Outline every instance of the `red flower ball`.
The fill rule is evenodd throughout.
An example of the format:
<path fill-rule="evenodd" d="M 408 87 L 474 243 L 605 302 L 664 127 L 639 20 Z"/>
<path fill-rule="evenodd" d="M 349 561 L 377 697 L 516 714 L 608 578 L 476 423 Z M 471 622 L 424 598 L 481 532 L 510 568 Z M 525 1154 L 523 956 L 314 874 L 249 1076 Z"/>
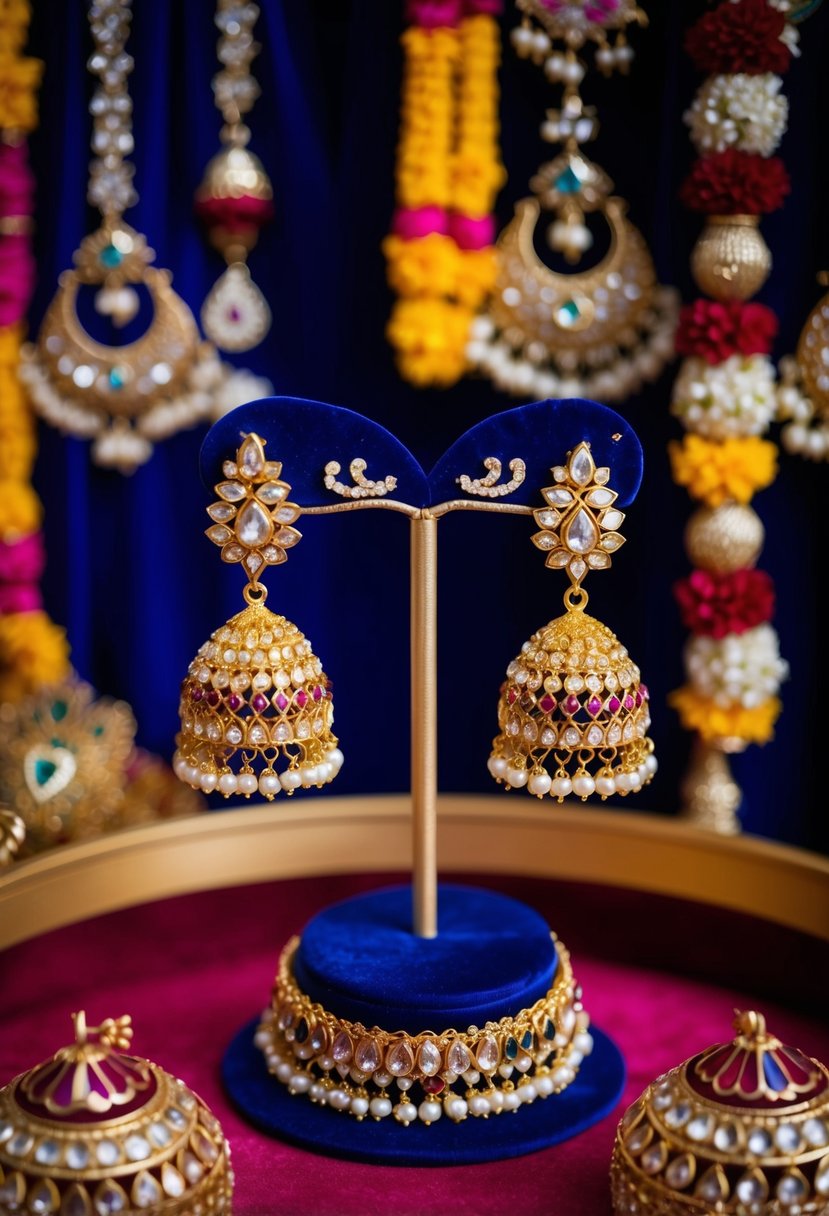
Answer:
<path fill-rule="evenodd" d="M 244 195 L 237 197 L 228 196 L 223 198 L 211 197 L 196 200 L 195 209 L 198 216 L 209 228 L 215 227 L 233 233 L 244 233 L 257 230 L 272 220 L 274 213 L 273 200 Z"/>
<path fill-rule="evenodd" d="M 740 634 L 770 620 L 774 610 L 774 589 L 772 580 L 766 572 L 753 569 L 744 569 L 728 574 L 715 574 L 695 569 L 689 577 L 675 584 L 674 591 L 680 610 L 683 623 L 693 634 L 721 639 L 730 634 Z"/>
<path fill-rule="evenodd" d="M 680 190 L 680 197 L 685 206 L 701 213 L 715 215 L 766 214 L 779 208 L 790 191 L 790 180 L 783 161 L 777 157 L 766 158 L 732 148 L 698 159 Z"/>
<path fill-rule="evenodd" d="M 686 33 L 685 48 L 698 70 L 707 74 L 762 73 L 784 73 L 790 65 L 791 51 L 780 39 L 786 23 L 785 15 L 766 0 L 727 0 L 715 10 L 702 16 Z"/>
<path fill-rule="evenodd" d="M 717 301 L 700 298 L 681 309 L 675 341 L 677 354 L 686 357 L 701 357 L 713 366 L 736 354 L 747 356 L 758 354 L 769 354 L 778 329 L 777 317 L 772 310 L 762 304 L 737 301 Z"/>

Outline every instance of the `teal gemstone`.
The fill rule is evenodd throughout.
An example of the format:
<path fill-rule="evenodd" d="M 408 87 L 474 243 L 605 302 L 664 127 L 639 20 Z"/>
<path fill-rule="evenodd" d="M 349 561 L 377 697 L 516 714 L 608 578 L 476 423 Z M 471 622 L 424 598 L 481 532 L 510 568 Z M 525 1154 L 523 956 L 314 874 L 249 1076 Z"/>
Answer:
<path fill-rule="evenodd" d="M 530 1051 L 533 1046 L 533 1036 L 532 1031 L 528 1030 L 524 1035 L 521 1041 L 521 1047 L 526 1051 Z"/>
<path fill-rule="evenodd" d="M 39 759 L 35 761 L 34 770 L 35 779 L 38 786 L 42 787 L 45 786 L 57 770 L 56 764 L 46 759 Z"/>
<path fill-rule="evenodd" d="M 553 1040 L 556 1032 L 553 1022 L 548 1017 L 544 1029 L 544 1037 L 548 1040 Z"/>
<path fill-rule="evenodd" d="M 582 316 L 578 305 L 575 300 L 570 299 L 564 302 L 556 312 L 555 319 L 558 325 L 562 328 L 569 328 Z"/>
<path fill-rule="evenodd" d="M 124 370 L 118 367 L 114 367 L 109 370 L 108 379 L 111 387 L 116 390 L 122 388 L 125 382 L 126 378 Z"/>
<path fill-rule="evenodd" d="M 123 255 L 113 244 L 109 243 L 100 251 L 99 260 L 101 264 L 110 269 L 118 267 L 121 263 L 123 259 Z"/>
<path fill-rule="evenodd" d="M 508 1060 L 513 1060 L 517 1057 L 518 1051 L 518 1044 L 514 1038 L 510 1037 L 507 1041 L 505 1048 L 505 1055 Z"/>
<path fill-rule="evenodd" d="M 53 720 L 57 722 L 62 720 L 66 715 L 68 711 L 68 706 L 66 702 L 60 700 L 53 703 L 51 709 L 51 713 Z"/>
<path fill-rule="evenodd" d="M 568 165 L 558 176 L 555 180 L 554 185 L 558 192 L 564 194 L 575 194 L 580 192 L 582 187 L 581 181 L 574 170 L 572 165 Z"/>
<path fill-rule="evenodd" d="M 104 727 L 98 724 L 93 730 L 93 736 L 100 737 L 104 732 Z"/>
<path fill-rule="evenodd" d="M 61 748 L 65 745 L 62 740 L 54 736 L 50 741 L 51 746 L 54 748 Z"/>

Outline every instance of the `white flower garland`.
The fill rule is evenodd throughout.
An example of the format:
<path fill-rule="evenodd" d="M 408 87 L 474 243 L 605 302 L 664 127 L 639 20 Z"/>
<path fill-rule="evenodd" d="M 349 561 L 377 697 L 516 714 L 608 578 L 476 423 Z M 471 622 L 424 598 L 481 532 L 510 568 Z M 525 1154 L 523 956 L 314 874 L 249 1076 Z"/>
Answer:
<path fill-rule="evenodd" d="M 781 658 L 777 633 L 770 624 L 764 624 L 738 635 L 732 634 L 720 640 L 702 636 L 693 638 L 687 643 L 685 653 L 686 669 L 694 691 L 724 708 L 738 704 L 747 709 L 753 709 L 777 694 L 781 683 L 788 675 L 788 664 Z"/>
<path fill-rule="evenodd" d="M 691 139 L 700 156 L 732 148 L 768 157 L 776 150 L 786 129 L 788 114 L 788 99 L 780 94 L 782 79 L 770 73 L 756 75 L 738 74 L 710 76 L 700 87 L 690 109 L 685 112 L 684 119 L 690 129 Z"/>
<path fill-rule="evenodd" d="M 777 406 L 774 367 L 769 359 L 762 355 L 744 356 L 734 354 L 721 363 L 713 366 L 702 358 L 692 357 L 684 360 L 674 385 L 671 411 L 679 418 L 686 429 L 711 440 L 720 441 L 730 438 L 763 434 L 773 419 Z"/>

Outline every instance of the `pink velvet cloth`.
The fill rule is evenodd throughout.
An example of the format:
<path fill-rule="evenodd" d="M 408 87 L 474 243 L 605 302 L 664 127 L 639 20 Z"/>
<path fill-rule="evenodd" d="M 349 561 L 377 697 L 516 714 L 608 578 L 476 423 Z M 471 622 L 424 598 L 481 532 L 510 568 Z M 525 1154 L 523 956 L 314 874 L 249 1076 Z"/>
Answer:
<path fill-rule="evenodd" d="M 526 1216 L 610 1216 L 607 1173 L 616 1122 L 624 1107 L 578 1138 L 535 1155 L 490 1165 L 431 1169 L 367 1166 L 325 1158 L 269 1139 L 247 1126 L 229 1106 L 219 1082 L 219 1065 L 225 1046 L 241 1025 L 267 1003 L 279 948 L 323 904 L 387 882 L 376 876 L 291 881 L 167 900 L 63 929 L 16 947 L 0 957 L 0 1082 L 44 1059 L 71 1038 L 70 1012 L 85 1007 L 92 1022 L 130 1012 L 135 1023 L 134 1049 L 184 1077 L 215 1110 L 231 1143 L 236 1177 L 235 1216 L 416 1216 L 434 1212 L 485 1216 L 510 1210 Z M 626 1056 L 629 1074 L 624 1103 L 632 1101 L 652 1078 L 705 1047 L 729 1037 L 733 1009 L 761 1008 L 773 1032 L 812 1055 L 829 1061 L 825 984 L 829 946 L 750 918 L 683 902 L 575 884 L 485 878 L 476 880 L 538 906 L 570 949 L 592 1018 L 614 1037 Z"/>

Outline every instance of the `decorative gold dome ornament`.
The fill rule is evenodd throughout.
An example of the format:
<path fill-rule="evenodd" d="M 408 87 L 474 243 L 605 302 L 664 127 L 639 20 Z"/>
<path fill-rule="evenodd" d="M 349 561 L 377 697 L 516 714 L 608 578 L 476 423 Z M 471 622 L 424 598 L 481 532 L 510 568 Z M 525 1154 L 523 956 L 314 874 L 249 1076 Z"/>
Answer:
<path fill-rule="evenodd" d="M 812 309 L 801 332 L 795 356 L 785 358 L 780 362 L 781 379 L 778 391 L 779 413 L 786 423 L 782 432 L 782 441 L 787 450 L 814 460 L 829 459 L 829 294 L 825 294 Z M 822 286 L 829 286 L 829 274 L 823 273 L 817 277 Z"/>
<path fill-rule="evenodd" d="M 650 253 L 640 233 L 626 217 L 627 202 L 610 194 L 614 186 L 608 175 L 583 153 L 580 145 L 594 138 L 599 128 L 593 107 L 585 107 L 578 89 L 587 67 L 576 53 L 589 41 L 597 42 L 596 63 L 602 72 L 627 71 L 633 55 L 623 33 L 629 22 L 646 23 L 645 13 L 629 0 L 603 9 L 577 0 L 548 6 L 539 0 L 517 0 L 525 21 L 512 35 L 517 54 L 543 64 L 549 80 L 564 84 L 561 108 L 549 110 L 540 131 L 545 141 L 563 145 L 559 155 L 541 167 L 530 183 L 533 195 L 517 202 L 515 216 L 498 238 L 498 280 L 486 313 L 475 320 L 467 353 L 471 364 L 491 377 L 499 387 L 525 396 L 591 396 L 606 401 L 622 399 L 659 374 L 673 352 L 673 336 L 678 312 L 677 292 L 658 285 Z M 592 212 L 606 221 L 610 239 L 607 253 L 595 264 L 573 272 L 554 272 L 536 252 L 536 230 L 543 212 L 550 216 L 546 238 L 551 249 L 575 266 L 595 242 L 584 216 Z M 615 48 L 608 45 L 607 30 L 618 31 Z M 555 41 L 564 43 L 564 51 L 552 49 Z"/>
<path fill-rule="evenodd" d="M 691 268 L 694 279 L 701 292 L 718 300 L 748 300 L 758 292 L 767 280 L 771 270 L 771 255 L 759 228 L 760 216 L 756 215 L 711 216 L 696 243 L 691 258 Z"/>
<path fill-rule="evenodd" d="M 230 1215 L 233 1183 L 229 1148 L 220 1126 L 205 1104 L 182 1082 L 147 1060 L 124 1053 L 132 1038 L 131 1018 L 108 1019 L 96 1028 L 87 1025 L 85 1013 L 74 1014 L 75 1042 L 0 1090 L 0 1212 L 60 1216 L 138 1216 Z"/>
<path fill-rule="evenodd" d="M 765 533 L 761 519 L 751 506 L 734 503 L 727 503 L 714 508 L 704 507 L 697 509 L 689 519 L 685 531 L 685 547 L 692 565 L 718 574 L 726 574 L 755 565 L 763 546 Z"/>
<path fill-rule="evenodd" d="M 123 221 L 123 213 L 138 200 L 132 182 L 134 167 L 124 158 L 132 151 L 131 104 L 126 83 L 133 61 L 125 52 L 131 17 L 130 0 L 101 0 L 91 6 L 89 16 L 95 48 L 88 66 L 101 80 L 89 106 L 94 119 L 93 154 L 87 200 L 101 212 L 101 228 L 84 239 L 74 256 L 75 265 L 60 276 L 58 290 L 44 318 L 36 344 L 23 347 L 20 374 L 39 413 L 49 422 L 76 437 L 93 439 L 93 459 L 99 464 L 128 472 L 151 457 L 153 443 L 210 414 L 211 392 L 223 379 L 223 370 L 212 346 L 201 341 L 191 310 L 172 289 L 170 272 L 153 267 L 154 254 L 143 236 Z M 141 305 L 136 285 L 146 288 L 154 314 L 144 334 L 126 345 L 107 345 L 90 336 L 76 311 L 81 287 L 96 286 L 95 309 L 119 327 L 134 319 Z"/>
<path fill-rule="evenodd" d="M 542 490 L 548 505 L 533 512 L 541 529 L 531 540 L 546 556 L 547 567 L 567 570 L 571 584 L 563 596 L 567 612 L 535 633 L 508 668 L 498 707 L 499 729 L 488 764 L 491 774 L 508 788 L 523 788 L 539 798 L 549 794 L 560 802 L 571 793 L 584 800 L 595 792 L 602 798 L 640 790 L 657 771 L 652 742 L 646 735 L 649 726 L 648 691 L 635 664 L 611 630 L 584 612 L 589 597 L 580 584 L 589 571 L 609 568 L 612 554 L 625 542 L 618 530 L 625 516 L 613 505 L 618 495 L 608 486 L 609 468 L 596 468 L 587 441 L 568 453 L 567 465 L 552 468 L 555 485 Z"/>
<path fill-rule="evenodd" d="M 823 1216 L 829 1212 L 829 1071 L 822 1064 L 787 1046 L 767 1032 L 764 1018 L 756 1012 L 737 1014 L 737 1035 L 732 1043 L 716 1045 L 656 1080 L 627 1111 L 618 1127 L 611 1167 L 613 1205 L 616 1216 L 681 1216 L 704 1213 L 740 1216 Z"/>
<path fill-rule="evenodd" d="M 334 779 L 344 759 L 334 735 L 331 686 L 309 642 L 293 623 L 265 608 L 267 589 L 256 577 L 266 566 L 281 564 L 302 535 L 293 527 L 301 508 L 287 500 L 291 487 L 281 479 L 282 464 L 265 460 L 264 441 L 252 433 L 244 439 L 234 461 L 224 462 L 225 480 L 214 487 L 220 499 L 207 509 L 213 523 L 205 534 L 222 549 L 222 561 L 242 564 L 250 581 L 243 594 L 249 606 L 212 634 L 191 664 L 181 689 L 180 726 L 173 769 L 186 784 L 207 792 L 217 790 L 226 797 L 239 793 L 248 798 L 257 791 L 270 801 L 283 789 L 290 794 L 300 786 L 321 786 Z"/>

